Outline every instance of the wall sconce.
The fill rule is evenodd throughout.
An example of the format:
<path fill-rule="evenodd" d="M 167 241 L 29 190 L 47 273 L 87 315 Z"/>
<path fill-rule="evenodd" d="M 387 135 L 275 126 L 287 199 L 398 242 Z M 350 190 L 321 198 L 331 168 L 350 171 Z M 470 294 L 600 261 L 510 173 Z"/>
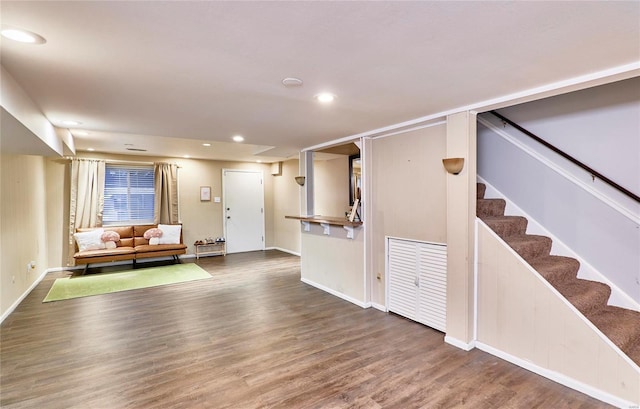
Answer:
<path fill-rule="evenodd" d="M 445 158 L 447 159 L 442 159 L 443 164 L 448 173 L 454 174 L 455 175 L 459 174 L 462 170 L 464 165 L 464 158 Z"/>
<path fill-rule="evenodd" d="M 301 186 L 304 186 L 305 182 L 305 176 L 296 176 L 295 179 L 296 183 Z"/>

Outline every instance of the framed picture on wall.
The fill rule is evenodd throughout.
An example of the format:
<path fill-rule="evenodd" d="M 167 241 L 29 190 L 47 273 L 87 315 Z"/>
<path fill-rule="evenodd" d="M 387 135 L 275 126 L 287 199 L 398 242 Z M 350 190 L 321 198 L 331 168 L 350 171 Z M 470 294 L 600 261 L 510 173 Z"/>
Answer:
<path fill-rule="evenodd" d="M 200 189 L 200 201 L 210 201 L 211 199 L 211 187 L 209 186 L 201 186 Z"/>

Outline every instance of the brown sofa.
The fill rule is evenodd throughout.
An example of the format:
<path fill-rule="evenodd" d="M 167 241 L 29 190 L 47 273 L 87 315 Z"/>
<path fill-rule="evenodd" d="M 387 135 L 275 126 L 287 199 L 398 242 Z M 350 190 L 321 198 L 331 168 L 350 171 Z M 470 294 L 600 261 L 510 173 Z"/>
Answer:
<path fill-rule="evenodd" d="M 172 256 L 179 263 L 178 255 L 186 253 L 187 246 L 183 243 L 182 232 L 181 232 L 179 244 L 167 244 L 149 245 L 148 240 L 143 237 L 144 233 L 151 228 L 156 228 L 158 225 L 133 225 L 131 226 L 107 226 L 102 228 L 106 231 L 116 231 L 120 236 L 120 240 L 116 242 L 116 248 L 112 249 L 88 250 L 80 252 L 76 243 L 76 252 L 74 255 L 76 265 L 85 264 L 85 268 L 83 273 L 85 273 L 90 263 L 112 262 L 126 260 L 133 260 L 133 266 L 136 267 L 136 260 L 148 258 Z M 87 232 L 95 228 L 79 228 L 76 232 Z"/>

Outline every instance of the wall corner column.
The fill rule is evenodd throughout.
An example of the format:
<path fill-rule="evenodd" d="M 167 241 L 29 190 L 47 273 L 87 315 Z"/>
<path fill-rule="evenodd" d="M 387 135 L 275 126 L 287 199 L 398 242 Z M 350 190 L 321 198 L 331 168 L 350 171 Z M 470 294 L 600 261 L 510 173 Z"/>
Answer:
<path fill-rule="evenodd" d="M 476 183 L 477 172 L 476 167 L 476 113 L 467 111 L 449 115 L 447 119 L 447 135 L 446 150 L 448 158 L 464 158 L 464 167 L 460 173 L 456 175 L 447 173 L 447 312 L 446 338 L 454 344 L 472 346 L 474 339 L 474 313 L 475 305 L 474 282 L 474 270 Z"/>
<path fill-rule="evenodd" d="M 300 216 L 314 216 L 314 167 L 313 165 L 314 151 L 301 151 L 299 157 L 299 175 L 305 177 L 305 182 L 300 191 Z"/>

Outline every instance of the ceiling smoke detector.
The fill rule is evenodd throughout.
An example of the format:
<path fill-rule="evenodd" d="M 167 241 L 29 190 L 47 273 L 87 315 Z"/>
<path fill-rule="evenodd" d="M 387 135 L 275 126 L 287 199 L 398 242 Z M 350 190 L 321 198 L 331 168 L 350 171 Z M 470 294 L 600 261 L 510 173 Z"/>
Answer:
<path fill-rule="evenodd" d="M 303 82 L 301 79 L 293 77 L 287 77 L 282 80 L 282 84 L 286 87 L 297 87 L 302 86 Z"/>

